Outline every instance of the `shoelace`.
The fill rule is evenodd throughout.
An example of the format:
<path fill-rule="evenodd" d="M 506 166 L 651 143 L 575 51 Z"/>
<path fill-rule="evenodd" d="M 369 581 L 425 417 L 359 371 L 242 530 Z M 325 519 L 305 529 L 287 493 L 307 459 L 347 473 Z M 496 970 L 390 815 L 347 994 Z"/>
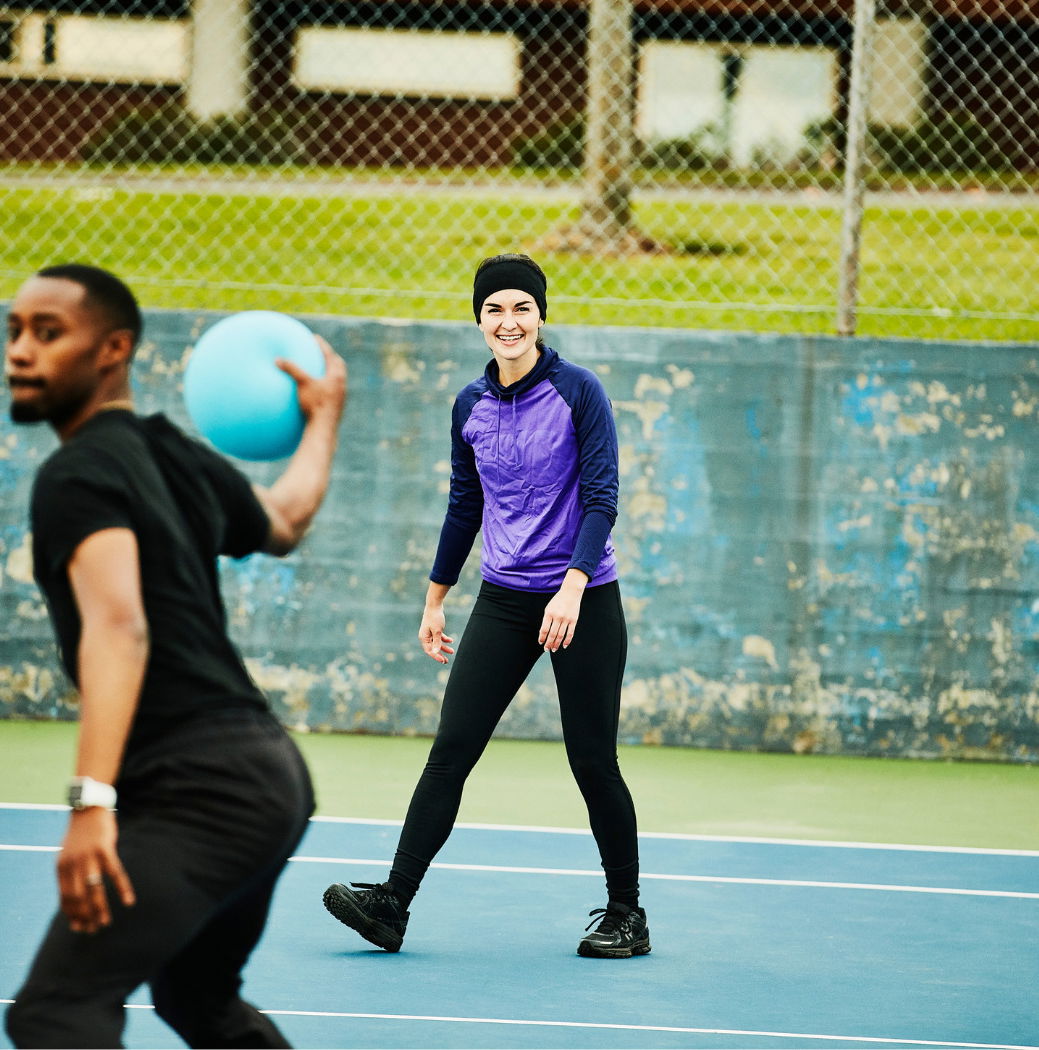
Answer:
<path fill-rule="evenodd" d="M 392 895 L 392 890 L 391 892 L 386 884 L 376 884 L 360 882 L 351 882 L 350 885 L 355 888 L 371 891 L 384 895 Z"/>
<path fill-rule="evenodd" d="M 615 912 L 610 912 L 605 908 L 599 908 L 590 912 L 591 922 L 585 927 L 587 933 L 596 923 L 598 916 L 603 916 L 596 932 L 607 934 L 615 932 L 618 928 L 622 927 L 627 920 L 627 916 L 622 916 Z"/>

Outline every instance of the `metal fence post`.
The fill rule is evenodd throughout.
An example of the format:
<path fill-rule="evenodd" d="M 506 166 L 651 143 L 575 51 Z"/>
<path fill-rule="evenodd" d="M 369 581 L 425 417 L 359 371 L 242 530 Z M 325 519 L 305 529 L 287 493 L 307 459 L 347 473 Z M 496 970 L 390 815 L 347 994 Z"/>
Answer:
<path fill-rule="evenodd" d="M 855 335 L 859 287 L 860 261 L 864 195 L 865 150 L 874 52 L 873 41 L 876 19 L 876 0 L 856 0 L 854 12 L 854 27 L 845 155 L 843 210 L 840 250 L 837 313 L 837 334 L 842 335 Z"/>

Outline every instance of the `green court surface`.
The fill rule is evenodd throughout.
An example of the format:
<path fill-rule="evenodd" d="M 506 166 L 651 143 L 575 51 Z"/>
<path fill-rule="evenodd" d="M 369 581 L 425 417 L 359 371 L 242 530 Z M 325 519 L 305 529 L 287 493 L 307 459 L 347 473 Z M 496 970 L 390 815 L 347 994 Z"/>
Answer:
<path fill-rule="evenodd" d="M 638 809 L 641 831 L 698 835 L 1039 850 L 1039 768 L 1034 766 L 726 752 L 644 746 L 621 748 L 621 764 Z M 297 734 L 316 782 L 320 815 L 401 821 L 429 747 L 429 739 L 332 734 Z M 469 779 L 459 818 L 463 822 L 505 825 L 584 828 L 588 822 L 560 743 L 495 740 Z M 73 723 L 0 721 L 0 803 L 61 803 L 64 783 L 71 770 L 76 727 Z"/>

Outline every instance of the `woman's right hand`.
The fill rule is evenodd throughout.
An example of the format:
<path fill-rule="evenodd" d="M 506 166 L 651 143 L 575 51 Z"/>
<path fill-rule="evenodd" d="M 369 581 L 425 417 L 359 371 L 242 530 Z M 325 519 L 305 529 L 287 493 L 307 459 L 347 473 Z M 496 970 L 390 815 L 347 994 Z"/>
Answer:
<path fill-rule="evenodd" d="M 447 664 L 449 655 L 453 655 L 454 651 L 452 647 L 453 638 L 444 634 L 446 620 L 442 605 L 432 606 L 427 605 L 424 610 L 422 620 L 418 634 L 419 639 L 425 653 L 440 664 Z"/>

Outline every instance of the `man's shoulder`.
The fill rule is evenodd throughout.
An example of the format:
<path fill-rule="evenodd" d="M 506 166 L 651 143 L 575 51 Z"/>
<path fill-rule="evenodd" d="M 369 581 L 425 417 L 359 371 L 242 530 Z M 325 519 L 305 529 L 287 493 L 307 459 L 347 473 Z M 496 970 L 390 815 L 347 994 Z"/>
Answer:
<path fill-rule="evenodd" d="M 90 425 L 86 426 L 71 439 L 58 447 L 49 455 L 37 472 L 36 485 L 40 486 L 58 481 L 66 481 L 78 476 L 90 476 L 113 471 L 119 472 L 132 452 L 127 446 L 122 433 L 116 438 L 109 420 L 95 422 L 91 420 Z M 126 431 L 133 443 L 132 431 Z"/>
<path fill-rule="evenodd" d="M 222 458 L 184 433 L 164 416 L 141 416 L 121 411 L 99 414 L 88 421 L 72 438 L 55 449 L 38 470 L 34 484 L 34 493 L 44 493 L 73 484 L 110 489 L 136 489 L 143 485 L 147 489 L 157 469 L 162 472 L 165 465 L 176 463 L 177 469 L 188 475 L 200 473 L 206 464 Z"/>
<path fill-rule="evenodd" d="M 230 466 L 227 460 L 200 440 L 186 433 L 162 413 L 138 418 L 137 423 L 139 435 L 153 455 L 163 455 L 191 463 L 216 464 Z"/>

